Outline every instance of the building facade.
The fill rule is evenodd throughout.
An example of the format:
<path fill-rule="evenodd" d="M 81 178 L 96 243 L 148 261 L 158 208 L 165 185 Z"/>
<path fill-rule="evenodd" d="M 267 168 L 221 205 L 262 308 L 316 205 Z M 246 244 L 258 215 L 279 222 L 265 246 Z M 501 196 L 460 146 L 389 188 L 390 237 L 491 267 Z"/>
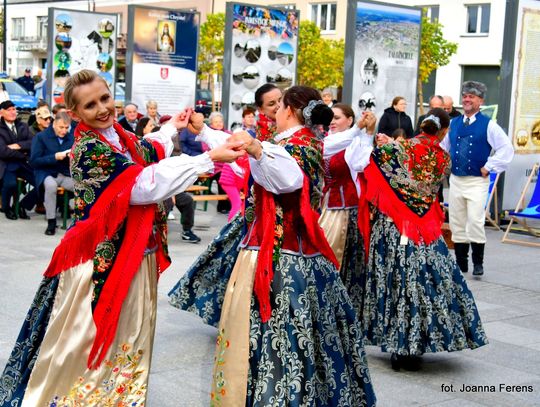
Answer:
<path fill-rule="evenodd" d="M 450 64 L 437 70 L 424 88 L 426 96 L 432 94 L 451 95 L 458 103 L 461 81 L 474 79 L 486 82 L 489 91 L 486 103 L 498 103 L 498 84 L 502 47 L 506 0 L 439 0 L 430 2 L 425 0 L 389 0 L 385 3 L 423 7 L 428 10 L 428 15 L 433 19 L 438 19 L 443 25 L 444 36 L 447 40 L 458 43 L 458 52 L 451 59 Z M 121 53 L 127 30 L 127 14 L 128 4 L 136 4 L 167 8 L 193 10 L 200 11 L 203 23 L 208 13 L 225 12 L 226 0 L 189 0 L 167 1 L 125 0 L 93 0 L 85 1 L 53 2 L 42 4 L 9 4 L 7 15 L 7 37 L 8 41 L 7 72 L 13 76 L 20 76 L 26 67 L 41 68 L 45 66 L 47 47 L 47 16 L 49 7 L 56 7 L 121 14 L 119 48 Z M 249 4 L 271 5 L 298 9 L 302 20 L 311 20 L 318 25 L 324 38 L 333 39 L 345 38 L 347 14 L 347 0 L 324 1 L 308 0 L 250 0 Z"/>

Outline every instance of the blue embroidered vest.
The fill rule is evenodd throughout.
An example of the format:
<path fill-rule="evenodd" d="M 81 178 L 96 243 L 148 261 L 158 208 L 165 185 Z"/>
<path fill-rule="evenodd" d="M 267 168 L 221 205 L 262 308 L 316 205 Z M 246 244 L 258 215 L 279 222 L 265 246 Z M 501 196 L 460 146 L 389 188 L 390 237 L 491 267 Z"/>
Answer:
<path fill-rule="evenodd" d="M 492 148 L 487 141 L 487 130 L 490 119 L 479 112 L 477 112 L 475 121 L 468 126 L 464 125 L 462 115 L 452 119 L 449 133 L 450 147 L 450 154 L 452 162 L 451 173 L 457 176 L 481 176 L 480 170 L 485 164 L 490 155 Z"/>

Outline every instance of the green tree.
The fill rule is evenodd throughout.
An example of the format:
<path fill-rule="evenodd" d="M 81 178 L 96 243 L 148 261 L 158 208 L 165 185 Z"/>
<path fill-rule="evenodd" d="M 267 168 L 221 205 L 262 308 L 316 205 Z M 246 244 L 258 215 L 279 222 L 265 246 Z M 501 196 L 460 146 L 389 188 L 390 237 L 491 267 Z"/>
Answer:
<path fill-rule="evenodd" d="M 225 13 L 207 14 L 207 20 L 200 28 L 198 64 L 199 75 L 199 79 L 207 79 L 212 96 L 212 110 L 215 110 L 214 91 L 215 84 L 214 81 L 214 75 L 222 75 L 223 71 L 224 40 L 225 22 Z"/>
<path fill-rule="evenodd" d="M 320 30 L 315 23 L 308 21 L 300 21 L 298 53 L 297 70 L 298 84 L 309 86 L 319 89 L 323 89 L 332 86 L 342 86 L 344 73 L 343 71 L 344 63 L 344 40 L 329 40 L 321 38 Z"/>
<path fill-rule="evenodd" d="M 422 83 L 427 82 L 431 73 L 439 67 L 447 65 L 450 61 L 451 56 L 457 52 L 457 43 L 447 41 L 443 36 L 442 30 L 443 26 L 437 21 L 432 22 L 424 15 L 422 19 L 421 46 L 418 79 L 418 99 L 420 107 L 420 113 L 423 114 L 423 100 Z"/>

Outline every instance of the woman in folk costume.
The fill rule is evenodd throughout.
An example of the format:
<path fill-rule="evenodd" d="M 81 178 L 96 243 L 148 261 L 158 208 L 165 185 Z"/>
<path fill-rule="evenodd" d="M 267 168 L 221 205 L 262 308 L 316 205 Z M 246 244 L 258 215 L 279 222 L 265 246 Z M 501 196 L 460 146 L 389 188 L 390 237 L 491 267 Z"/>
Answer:
<path fill-rule="evenodd" d="M 383 352 L 392 352 L 391 362 L 394 369 L 417 370 L 420 366 L 420 355 L 427 352 L 455 351 L 476 348 L 487 344 L 487 339 L 472 295 L 441 235 L 441 227 L 444 218 L 437 198 L 439 186 L 449 169 L 449 156 L 439 145 L 449 128 L 449 116 L 443 109 L 432 109 L 421 124 L 422 133 L 410 140 L 398 142 L 385 135 L 378 135 L 376 148 L 358 138 L 353 143 L 355 169 L 362 172 L 359 211 L 359 224 L 369 253 L 363 307 L 361 314 L 367 344 L 380 346 Z M 373 209 L 371 231 L 369 207 Z"/>
<path fill-rule="evenodd" d="M 245 132 L 234 133 L 233 140 L 242 140 L 249 155 L 251 173 L 254 183 L 246 204 L 245 216 L 246 226 L 239 252 L 225 295 L 218 332 L 211 401 L 213 406 L 264 406 L 277 405 L 300 406 L 373 406 L 375 401 L 363 348 L 362 331 L 349 298 L 336 270 L 337 261 L 317 222 L 323 182 L 322 141 L 312 132 L 321 125 L 328 125 L 333 114 L 323 103 L 317 90 L 295 85 L 285 93 L 276 116 L 278 135 L 262 143 Z"/>
<path fill-rule="evenodd" d="M 145 402 L 155 325 L 158 277 L 170 264 L 166 241 L 166 213 L 159 202 L 183 190 L 197 179 L 197 174 L 213 170 L 213 160 L 233 160 L 242 153 L 231 150 L 236 145 L 227 145 L 196 157 L 182 156 L 163 159 L 174 150 L 171 138 L 181 127 L 187 127 L 191 112 L 185 111 L 177 115 L 158 132 L 150 134 L 140 141 L 114 121 L 114 100 L 105 81 L 93 71 L 83 70 L 73 76 L 66 85 L 64 95 L 70 114 L 79 121 L 70 158 L 70 168 L 75 184 L 75 222 L 56 249 L 21 330 L 0 382 L 0 404 L 28 406 L 94 406 L 117 405 L 143 406 Z"/>
<path fill-rule="evenodd" d="M 240 214 L 234 217 L 223 227 L 207 248 L 172 289 L 169 293 L 170 303 L 174 307 L 192 312 L 200 316 L 204 322 L 217 327 L 219 322 L 225 291 L 240 249 L 240 243 L 243 237 L 244 229 L 243 205 Z M 255 91 L 255 101 L 258 111 L 258 117 L 256 125 L 256 137 L 261 141 L 273 138 L 276 133 L 276 114 L 282 94 L 281 90 L 272 84 L 264 84 Z M 196 139 L 205 143 L 210 147 L 219 146 L 232 135 L 224 132 L 216 131 L 205 125 L 203 131 Z M 244 195 L 247 195 L 249 175 L 249 163 L 243 163 L 244 157 L 235 162 L 240 165 L 244 179 L 243 184 Z"/>
<path fill-rule="evenodd" d="M 370 112 L 364 112 L 357 125 L 354 122 L 354 113 L 348 105 L 338 103 L 333 105 L 332 110 L 334 114 L 328 134 L 324 139 L 325 178 L 323 208 L 319 223 L 325 232 L 326 237 L 340 264 L 340 275 L 348 292 L 355 309 L 360 312 L 363 299 L 363 289 L 365 272 L 364 245 L 358 226 L 358 198 L 360 191 L 359 183 L 357 179 L 357 172 L 351 169 L 351 163 L 350 146 L 353 139 L 367 130 L 372 135 L 376 122 L 375 116 Z"/>

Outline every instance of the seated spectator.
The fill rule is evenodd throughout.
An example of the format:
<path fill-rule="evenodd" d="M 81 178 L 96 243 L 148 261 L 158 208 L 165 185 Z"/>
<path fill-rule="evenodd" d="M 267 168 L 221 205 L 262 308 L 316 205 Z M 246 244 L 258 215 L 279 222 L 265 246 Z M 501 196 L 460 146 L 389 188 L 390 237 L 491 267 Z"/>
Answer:
<path fill-rule="evenodd" d="M 33 137 L 40 132 L 42 132 L 50 126 L 52 119 L 52 115 L 47 106 L 43 106 L 35 110 L 35 115 L 36 119 L 30 128 Z"/>
<path fill-rule="evenodd" d="M 115 101 L 115 110 L 116 120 L 119 121 L 124 117 L 124 105 L 122 101 L 116 100 Z"/>
<path fill-rule="evenodd" d="M 28 117 L 27 122 L 27 123 L 30 128 L 34 124 L 36 120 L 35 111 L 31 113 L 32 114 Z M 49 106 L 47 102 L 43 100 L 38 100 L 36 110 L 40 108 L 45 106 L 45 107 L 49 108 Z"/>
<path fill-rule="evenodd" d="M 158 106 L 157 102 L 153 100 L 149 100 L 146 104 L 146 116 L 153 120 L 154 124 L 158 126 L 160 119 L 161 115 L 158 112 Z"/>
<path fill-rule="evenodd" d="M 47 226 L 45 233 L 47 235 L 54 235 L 56 231 L 56 206 L 57 188 L 61 187 L 69 191 L 73 191 L 73 180 L 70 175 L 69 160 L 69 153 L 74 141 L 73 134 L 69 132 L 71 121 L 69 115 L 65 112 L 58 112 L 52 125 L 44 131 L 39 133 L 33 138 L 31 152 L 30 163 L 34 170 L 36 185 L 36 189 L 40 192 L 42 185 L 44 192 L 44 203 L 46 212 Z"/>
<path fill-rule="evenodd" d="M 15 209 L 11 204 L 11 200 L 17 189 L 17 178 L 21 178 L 27 181 L 30 185 L 34 185 L 34 176 L 33 171 L 28 162 L 28 158 L 30 154 L 32 136 L 28 125 L 17 118 L 17 111 L 13 102 L 9 100 L 1 103 L 2 117 L 0 120 L 0 178 L 3 182 L 1 191 L 2 201 L 2 205 L 6 218 L 15 221 L 18 217 L 22 219 L 29 219 L 24 208 L 31 209 L 35 205 L 36 199 L 36 194 L 35 189 L 29 192 L 21 202 L 19 209 L 19 213 L 15 213 Z"/>
<path fill-rule="evenodd" d="M 180 140 L 181 149 L 183 153 L 192 156 L 196 156 L 203 153 L 202 143 L 195 140 L 197 135 L 191 132 L 186 128 L 181 131 L 179 136 Z"/>
<path fill-rule="evenodd" d="M 243 110 L 242 115 L 242 130 L 248 132 L 251 136 L 255 138 L 256 136 L 256 120 L 255 116 L 256 112 L 254 108 L 248 107 L 247 107 Z"/>
<path fill-rule="evenodd" d="M 133 103 L 127 103 L 124 108 L 124 117 L 120 120 L 118 122 L 123 128 L 130 132 L 135 133 L 137 124 L 141 116 L 139 114 L 137 105 Z"/>
<path fill-rule="evenodd" d="M 57 103 L 59 104 L 55 104 L 52 108 L 52 114 L 55 118 L 57 113 L 62 111 L 65 112 L 67 111 L 66 105 L 63 103 Z"/>
<path fill-rule="evenodd" d="M 135 135 L 140 139 L 141 139 L 147 134 L 151 133 L 157 127 L 153 120 L 151 118 L 147 117 L 142 117 L 138 122 L 135 131 Z"/>

